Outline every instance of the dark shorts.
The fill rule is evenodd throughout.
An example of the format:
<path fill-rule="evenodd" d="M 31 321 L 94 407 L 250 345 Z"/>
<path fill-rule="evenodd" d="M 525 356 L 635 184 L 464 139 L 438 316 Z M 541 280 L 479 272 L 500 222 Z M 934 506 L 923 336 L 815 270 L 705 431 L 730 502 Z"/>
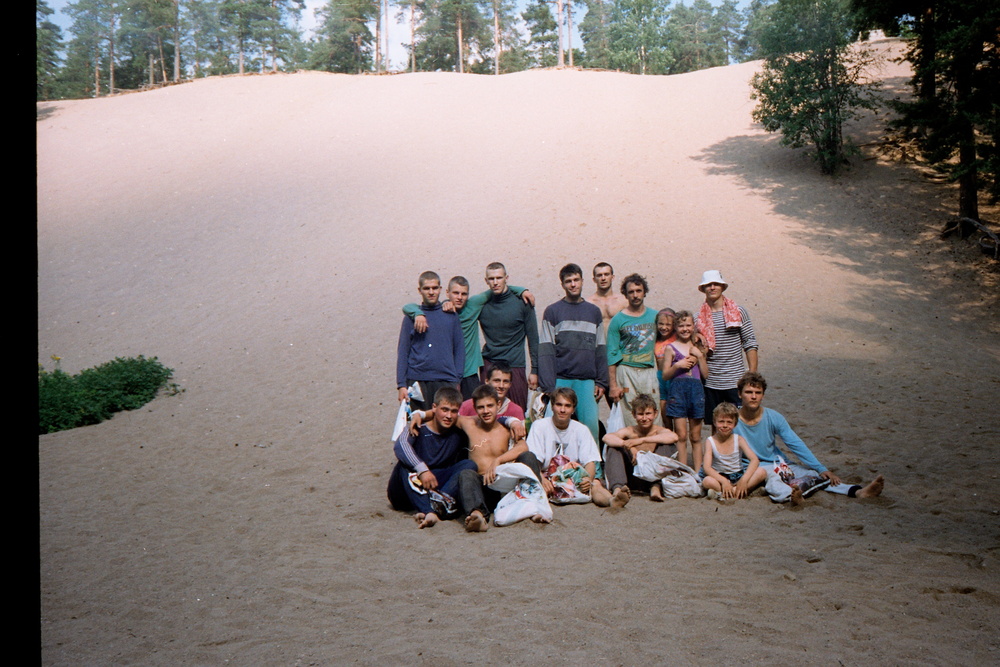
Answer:
<path fill-rule="evenodd" d="M 460 390 L 462 395 L 463 401 L 472 398 L 472 394 L 482 383 L 478 374 L 467 376 L 463 378 L 460 384 Z"/>
<path fill-rule="evenodd" d="M 458 389 L 458 383 L 446 381 L 422 381 L 418 381 L 423 397 L 423 401 L 419 401 L 411 399 L 410 404 L 412 409 L 424 410 L 428 410 L 432 407 L 434 394 L 442 387 L 449 387 Z M 408 379 L 407 386 L 412 386 L 414 380 Z"/>
<path fill-rule="evenodd" d="M 745 462 L 742 468 L 739 472 L 733 473 L 726 473 L 718 472 L 721 476 L 728 479 L 731 484 L 737 484 L 744 475 L 747 469 Z M 698 473 L 699 479 L 704 480 L 708 475 L 701 468 Z"/>
<path fill-rule="evenodd" d="M 706 423 L 710 424 L 714 424 L 713 413 L 716 406 L 724 402 L 729 402 L 733 404 L 738 408 L 742 405 L 736 388 L 728 389 L 715 389 L 704 387 L 704 394 L 705 398 L 704 407 L 704 414 Z"/>
<path fill-rule="evenodd" d="M 684 377 L 671 380 L 670 391 L 666 411 L 667 416 L 673 418 L 704 419 L 706 406 L 705 395 L 701 381 L 694 378 Z"/>

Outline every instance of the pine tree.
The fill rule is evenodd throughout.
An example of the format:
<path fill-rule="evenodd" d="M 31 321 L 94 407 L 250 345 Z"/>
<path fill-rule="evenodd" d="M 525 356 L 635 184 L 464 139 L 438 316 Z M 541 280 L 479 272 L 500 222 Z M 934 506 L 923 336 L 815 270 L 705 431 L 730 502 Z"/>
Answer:
<path fill-rule="evenodd" d="M 315 39 L 311 45 L 309 64 L 311 68 L 343 73 L 361 73 L 372 69 L 374 37 L 367 24 L 373 20 L 377 6 L 369 0 L 330 0 L 316 12 L 322 22 L 317 30 Z"/>
<path fill-rule="evenodd" d="M 674 6 L 667 21 L 671 57 L 670 74 L 689 72 L 726 64 L 728 56 L 721 28 L 715 16 L 715 8 L 706 0 L 695 0 L 690 8 L 682 3 Z"/>
<path fill-rule="evenodd" d="M 612 11 L 608 34 L 610 63 L 612 67 L 637 74 L 662 74 L 667 73 L 671 64 L 671 58 L 668 48 L 665 24 L 668 14 L 665 0 L 617 0 Z"/>
<path fill-rule="evenodd" d="M 115 75 L 117 60 L 116 47 L 123 5 L 120 0 L 78 0 L 67 5 L 65 11 L 72 20 L 70 32 L 74 35 L 68 47 L 66 67 L 61 78 L 66 87 L 66 93 L 71 96 L 86 95 L 100 96 L 103 89 L 113 93 L 116 87 Z"/>
<path fill-rule="evenodd" d="M 465 73 L 474 53 L 480 61 L 479 46 L 489 42 L 487 22 L 475 0 L 421 0 L 417 4 L 420 8 L 423 19 L 417 28 L 414 49 L 418 69 L 427 71 L 448 70 Z"/>
<path fill-rule="evenodd" d="M 168 65 L 172 73 L 179 70 L 179 63 L 177 58 L 176 39 L 179 30 L 177 8 L 173 0 L 133 0 L 124 6 L 119 35 L 119 52 L 121 61 L 119 68 L 119 86 L 123 88 L 137 88 L 147 83 L 151 85 L 168 80 Z"/>
<path fill-rule="evenodd" d="M 54 13 L 44 0 L 36 0 L 36 100 L 51 99 L 54 95 L 54 91 L 61 59 L 58 53 L 62 47 L 62 36 L 61 29 L 47 18 Z"/>
<path fill-rule="evenodd" d="M 739 43 L 745 29 L 745 18 L 738 8 L 736 0 L 724 0 L 715 11 L 714 21 L 723 44 L 726 57 L 726 63 L 738 62 L 740 54 Z"/>
<path fill-rule="evenodd" d="M 494 74 L 519 70 L 526 67 L 520 34 L 517 29 L 516 4 L 513 0 L 490 0 L 490 7 L 492 23 L 492 49 L 489 56 Z M 514 53 L 508 56 L 509 51 Z"/>
<path fill-rule="evenodd" d="M 543 0 L 536 0 L 535 4 L 528 5 L 522 15 L 530 35 L 527 50 L 533 67 L 552 67 L 558 64 L 558 37 L 556 21 L 547 2 Z"/>
<path fill-rule="evenodd" d="M 222 0 L 219 9 L 219 16 L 221 25 L 231 37 L 237 62 L 237 70 L 239 74 L 244 74 L 246 70 L 247 60 L 252 51 L 261 49 L 266 42 L 261 26 L 267 23 L 270 13 L 270 6 L 268 0 Z"/>
<path fill-rule="evenodd" d="M 181 17 L 183 38 L 191 73 L 195 77 L 236 73 L 236 67 L 230 60 L 231 49 L 229 36 L 219 17 L 220 0 L 184 0 Z"/>
<path fill-rule="evenodd" d="M 917 99 L 895 105 L 902 115 L 897 125 L 909 129 L 920 144 L 926 158 L 959 183 L 958 215 L 979 220 L 978 193 L 984 187 L 996 201 L 1000 196 L 1000 156 L 997 145 L 1000 117 L 1000 4 L 997 0 L 974 3 L 958 0 L 873 0 L 865 3 L 855 2 L 863 26 L 910 30 L 913 37 L 907 56 L 914 68 L 913 86 Z"/>
<path fill-rule="evenodd" d="M 584 47 L 583 58 L 580 63 L 585 67 L 607 69 L 611 67 L 608 31 L 608 25 L 610 21 L 610 14 L 611 0 L 582 0 L 587 8 L 583 20 L 579 23 L 578 28 Z"/>

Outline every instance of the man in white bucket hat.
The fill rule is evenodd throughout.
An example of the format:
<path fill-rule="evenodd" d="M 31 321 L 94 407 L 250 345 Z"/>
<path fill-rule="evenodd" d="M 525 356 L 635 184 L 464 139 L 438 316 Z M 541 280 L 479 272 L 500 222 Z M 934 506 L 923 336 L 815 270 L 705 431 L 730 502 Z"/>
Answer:
<path fill-rule="evenodd" d="M 698 289 L 705 294 L 705 299 L 695 319 L 695 324 L 702 343 L 707 351 L 708 377 L 705 383 L 705 416 L 712 415 L 716 406 L 724 401 L 740 406 L 740 400 L 736 385 L 746 370 L 757 372 L 758 363 L 758 346 L 750 316 L 745 309 L 723 295 L 728 286 L 719 270 L 709 270 L 704 272 Z"/>

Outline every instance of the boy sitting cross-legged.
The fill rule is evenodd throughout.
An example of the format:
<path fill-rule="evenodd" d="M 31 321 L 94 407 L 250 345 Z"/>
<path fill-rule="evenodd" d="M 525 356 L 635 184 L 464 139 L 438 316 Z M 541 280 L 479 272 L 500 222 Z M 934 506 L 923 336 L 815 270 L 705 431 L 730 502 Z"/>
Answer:
<path fill-rule="evenodd" d="M 678 436 L 672 431 L 655 423 L 658 411 L 655 401 L 649 395 L 640 394 L 632 401 L 631 410 L 637 424 L 605 435 L 603 441 L 608 447 L 605 456 L 606 475 L 609 488 L 615 497 L 624 496 L 626 501 L 632 495 L 628 486 L 629 478 L 628 464 L 636 464 L 636 453 L 641 450 L 654 452 L 663 456 L 672 456 L 677 450 Z M 651 484 L 633 477 L 633 484 L 648 487 L 651 501 L 663 502 L 662 486 L 658 483 Z"/>
<path fill-rule="evenodd" d="M 750 491 L 764 483 L 766 476 L 765 470 L 759 467 L 759 459 L 745 439 L 733 433 L 739 419 L 739 410 L 731 403 L 723 402 L 714 409 L 713 418 L 716 430 L 715 434 L 706 439 L 703 466 L 704 478 L 701 485 L 706 489 L 715 492 L 725 499 L 746 497 Z"/>

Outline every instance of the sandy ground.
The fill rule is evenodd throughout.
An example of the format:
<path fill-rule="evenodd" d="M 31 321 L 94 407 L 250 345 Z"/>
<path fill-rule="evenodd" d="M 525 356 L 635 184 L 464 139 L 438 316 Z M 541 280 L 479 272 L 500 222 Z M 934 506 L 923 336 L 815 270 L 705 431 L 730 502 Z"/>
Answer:
<path fill-rule="evenodd" d="M 443 73 L 361 78 L 317 73 L 207 80 L 141 94 L 38 106 L 38 361 L 74 372 L 117 356 L 158 355 L 185 390 L 100 425 L 39 437 L 41 651 L 44 664 L 495 664 L 542 661 L 554 664 L 997 664 L 1000 660 L 1000 415 L 1000 314 L 996 277 L 966 244 L 936 239 L 941 221 L 955 210 L 953 190 L 929 183 L 912 167 L 869 156 L 838 180 L 823 178 L 801 152 L 788 150 L 750 121 L 749 64 L 672 77 L 642 77 L 606 72 L 534 71 L 494 78 Z M 394 354 L 402 304 L 416 299 L 416 275 L 426 269 L 466 274 L 476 286 L 488 261 L 505 261 L 513 283 L 532 287 L 542 307 L 560 297 L 557 268 L 571 260 L 588 268 L 600 259 L 649 277 L 651 307 L 696 308 L 701 271 L 719 267 L 755 320 L 769 406 L 781 410 L 824 462 L 850 482 L 887 476 L 884 497 L 863 502 L 820 493 L 798 510 L 757 497 L 731 505 L 695 499 L 657 505 L 640 496 L 620 513 L 591 506 L 558 508 L 553 526 L 523 524 L 469 536 L 455 522 L 418 532 L 409 516 L 391 511 L 383 493 L 393 457 L 388 439 L 395 408 Z M 890 96 L 905 91 L 906 70 L 891 64 L 883 72 Z M 851 130 L 861 143 L 878 138 L 881 116 Z"/>

